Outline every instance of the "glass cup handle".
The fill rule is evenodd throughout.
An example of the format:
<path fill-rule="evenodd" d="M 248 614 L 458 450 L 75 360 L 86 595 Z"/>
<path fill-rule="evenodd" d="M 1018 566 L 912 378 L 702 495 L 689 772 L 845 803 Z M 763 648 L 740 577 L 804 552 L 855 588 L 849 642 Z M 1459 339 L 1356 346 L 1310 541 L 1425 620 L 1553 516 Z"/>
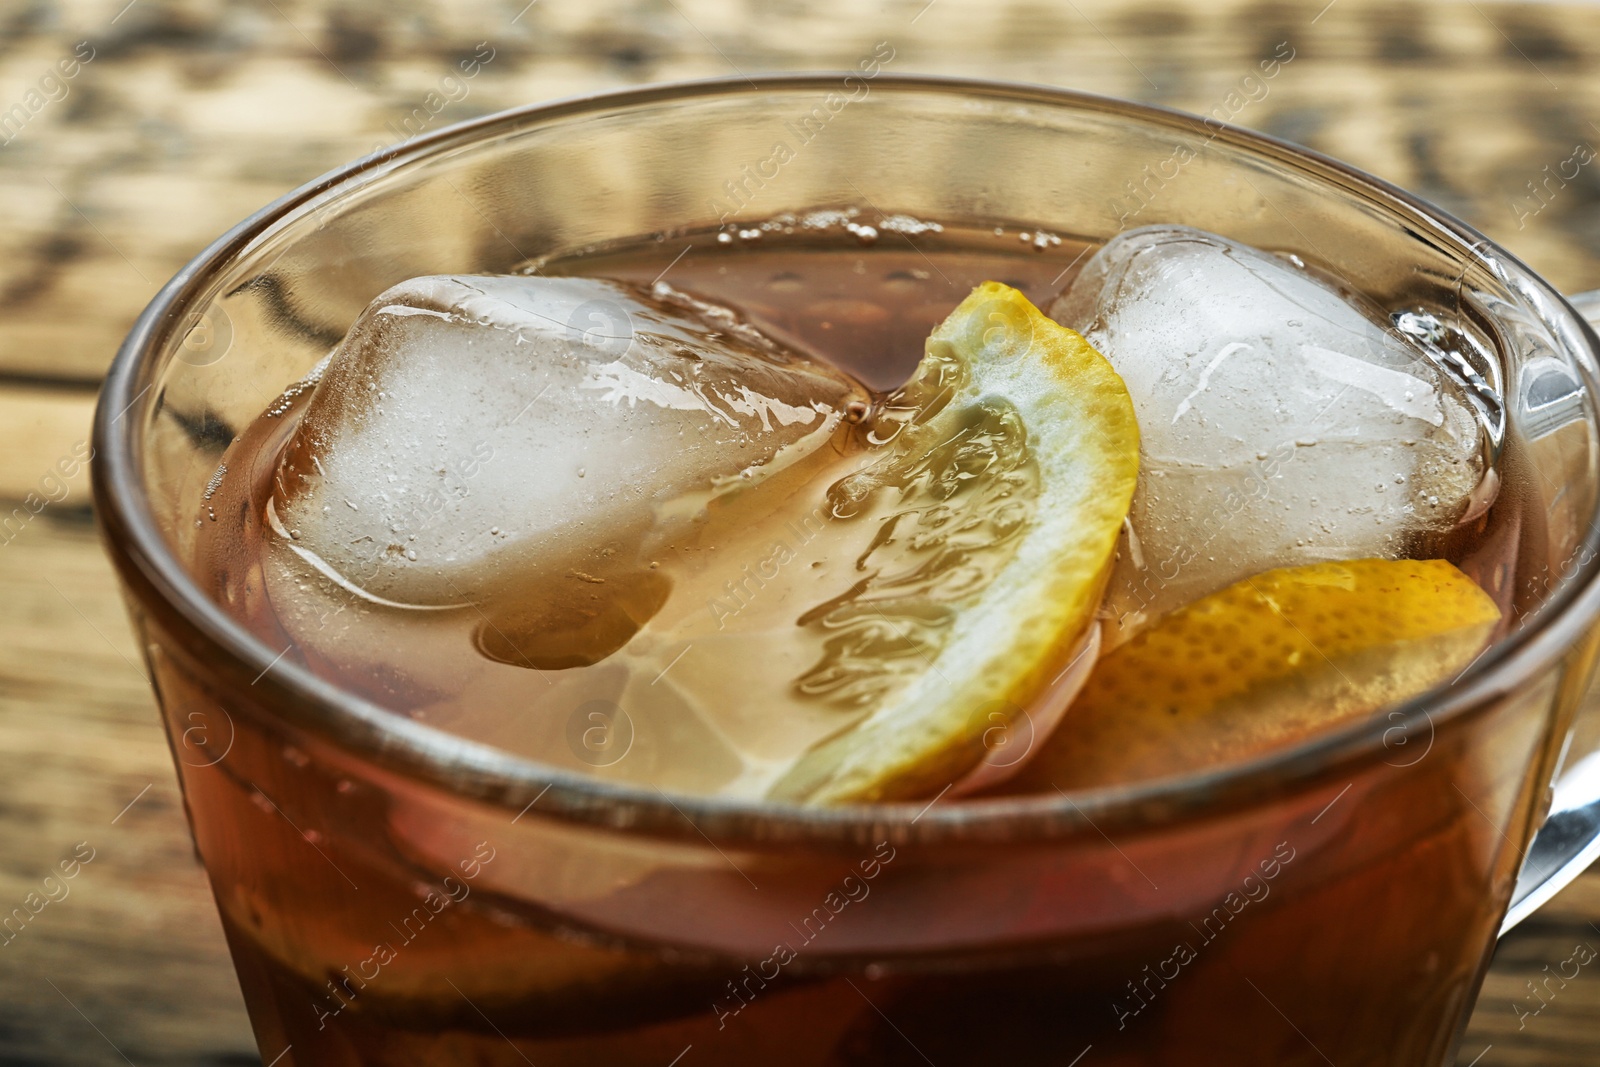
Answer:
<path fill-rule="evenodd" d="M 1529 846 L 1501 933 L 1516 925 L 1577 877 L 1600 856 L 1600 685 L 1592 685 L 1575 717 L 1561 769 L 1556 778 L 1550 812 Z M 1600 289 L 1567 297 L 1575 309 L 1600 333 Z"/>

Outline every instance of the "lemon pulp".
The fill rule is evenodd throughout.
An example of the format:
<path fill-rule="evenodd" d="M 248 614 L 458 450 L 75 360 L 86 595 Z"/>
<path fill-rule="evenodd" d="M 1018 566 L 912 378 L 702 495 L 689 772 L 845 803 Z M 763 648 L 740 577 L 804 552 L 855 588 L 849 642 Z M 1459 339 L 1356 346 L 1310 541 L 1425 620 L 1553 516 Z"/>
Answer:
<path fill-rule="evenodd" d="M 984 756 L 984 740 L 1023 717 L 1066 666 L 1097 610 L 1120 526 L 1128 511 L 1137 475 L 1138 433 L 1130 398 L 1118 374 L 1080 336 L 1043 316 L 1018 292 L 992 281 L 976 289 L 931 336 L 919 373 L 900 399 L 917 410 L 879 465 L 835 485 L 834 492 L 846 498 L 903 490 L 906 473 L 927 469 L 927 459 L 978 428 L 1003 427 L 1014 440 L 1025 440 L 1031 463 L 951 465 L 949 495 L 970 494 L 972 517 L 1008 546 L 1005 560 L 977 581 L 962 582 L 961 548 L 945 571 L 953 577 L 937 598 L 913 590 L 902 601 L 906 609 L 937 608 L 942 626 L 939 641 L 922 648 L 906 684 L 836 736 L 808 751 L 770 790 L 773 797 L 825 802 L 882 800 L 936 794 L 968 773 Z M 881 537 L 896 537 L 892 523 L 883 524 Z M 906 546 L 915 549 L 915 532 L 906 530 Z"/>

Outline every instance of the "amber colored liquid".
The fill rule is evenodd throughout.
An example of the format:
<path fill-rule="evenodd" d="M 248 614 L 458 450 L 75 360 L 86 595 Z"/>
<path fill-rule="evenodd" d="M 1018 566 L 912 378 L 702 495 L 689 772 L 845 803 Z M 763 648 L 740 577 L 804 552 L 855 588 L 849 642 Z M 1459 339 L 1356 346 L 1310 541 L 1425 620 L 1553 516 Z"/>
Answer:
<path fill-rule="evenodd" d="M 613 830 L 563 827 L 532 804 L 515 818 L 352 763 L 249 710 L 253 695 L 207 692 L 202 668 L 158 660 L 157 674 L 174 738 L 202 719 L 218 739 L 178 753 L 196 839 L 210 873 L 264 1057 L 286 1064 L 787 1065 L 1313 1065 L 1417 1067 L 1445 1063 L 1473 996 L 1517 862 L 1498 830 L 1526 823 L 1546 724 L 1539 713 L 1507 706 L 1259 804 L 1196 821 L 1006 845 L 929 845 L 903 837 L 840 848 L 751 844 L 684 861 L 689 844 L 637 843 L 619 852 Z M 921 355 L 923 337 L 976 282 L 997 277 L 1043 304 L 1068 281 L 1082 246 L 1033 251 L 1016 237 L 982 232 L 906 241 L 887 233 L 869 248 L 846 243 L 726 248 L 703 239 L 683 258 L 672 241 L 547 265 L 543 269 L 649 282 L 664 271 L 673 286 L 725 304 L 881 389 L 897 385 Z M 198 571 L 218 575 L 217 595 L 270 643 L 285 639 L 249 559 L 262 529 L 257 509 L 293 411 L 249 428 L 226 457 L 233 477 L 202 537 Z M 774 900 L 769 940 L 718 937 L 730 899 L 758 911 Z M 923 917 L 891 943 L 874 935 L 912 913 Z M 988 923 L 998 931 L 990 941 L 963 934 Z M 1484 544 L 1504 536 L 1493 524 L 1479 531 Z"/>

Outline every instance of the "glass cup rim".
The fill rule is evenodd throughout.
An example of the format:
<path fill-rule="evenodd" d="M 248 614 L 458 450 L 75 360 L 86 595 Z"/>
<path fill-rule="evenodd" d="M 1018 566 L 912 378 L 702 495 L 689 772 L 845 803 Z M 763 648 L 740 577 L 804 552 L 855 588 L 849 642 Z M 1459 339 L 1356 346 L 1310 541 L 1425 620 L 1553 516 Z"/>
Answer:
<path fill-rule="evenodd" d="M 141 471 L 142 442 L 157 358 L 204 284 L 259 238 L 315 201 L 358 187 L 364 177 L 505 133 L 580 116 L 709 98 L 810 90 L 836 85 L 846 72 L 807 72 L 698 79 L 584 94 L 509 109 L 425 133 L 342 165 L 265 205 L 210 244 L 165 284 L 137 319 L 108 370 L 95 414 L 91 471 L 96 512 L 106 548 L 139 610 L 161 610 L 166 631 L 237 678 L 252 679 L 275 719 L 367 763 L 461 798 L 524 814 L 537 803 L 542 816 L 661 837 L 761 845 L 788 842 L 843 845 L 892 838 L 897 841 L 1010 842 L 1144 827 L 1247 804 L 1293 785 L 1312 786 L 1342 768 L 1379 754 L 1396 731 L 1432 738 L 1435 726 L 1489 705 L 1551 668 L 1600 616 L 1600 513 L 1593 517 L 1571 578 L 1538 612 L 1542 617 L 1495 644 L 1454 681 L 1371 717 L 1247 761 L 1161 779 L 1064 793 L 970 799 L 940 806 L 939 800 L 822 807 L 684 794 L 606 782 L 426 727 L 340 688 L 276 654 L 205 595 L 167 544 L 145 493 Z M 1600 340 L 1553 286 L 1479 231 L 1404 190 L 1328 156 L 1277 138 L 1167 107 L 1048 86 L 936 75 L 879 73 L 873 91 L 971 97 L 1102 114 L 1204 135 L 1362 198 L 1459 246 L 1464 258 L 1485 249 L 1545 298 L 1565 322 L 1539 317 L 1600 360 Z M 1578 368 L 1590 397 L 1600 396 L 1589 365 Z"/>

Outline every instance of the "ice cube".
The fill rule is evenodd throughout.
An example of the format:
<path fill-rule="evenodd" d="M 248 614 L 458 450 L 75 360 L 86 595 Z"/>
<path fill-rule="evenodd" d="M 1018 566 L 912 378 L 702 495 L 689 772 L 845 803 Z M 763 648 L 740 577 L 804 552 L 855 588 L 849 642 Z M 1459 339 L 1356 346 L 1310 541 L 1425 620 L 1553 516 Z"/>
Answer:
<path fill-rule="evenodd" d="M 1402 555 L 1421 532 L 1450 529 L 1464 518 L 1487 474 L 1482 427 L 1458 386 L 1417 348 L 1379 325 L 1331 285 L 1277 257 L 1216 235 L 1182 227 L 1147 227 L 1118 236 L 1104 246 L 1050 309 L 1053 318 L 1078 330 L 1113 363 L 1132 393 L 1142 438 L 1140 483 L 1106 599 L 1108 648 L 1174 607 L 1271 568 L 1331 560 Z"/>
<path fill-rule="evenodd" d="M 404 281 L 375 298 L 329 359 L 278 471 L 267 517 L 293 552 L 354 594 L 375 602 L 437 606 L 476 602 L 508 585 L 555 574 L 602 584 L 616 572 L 633 573 L 645 533 L 671 520 L 668 504 L 683 513 L 728 480 L 761 478 L 826 443 L 863 391 L 845 375 L 785 350 L 732 317 L 659 285 L 652 294 L 599 279 L 513 276 L 435 276 Z"/>

